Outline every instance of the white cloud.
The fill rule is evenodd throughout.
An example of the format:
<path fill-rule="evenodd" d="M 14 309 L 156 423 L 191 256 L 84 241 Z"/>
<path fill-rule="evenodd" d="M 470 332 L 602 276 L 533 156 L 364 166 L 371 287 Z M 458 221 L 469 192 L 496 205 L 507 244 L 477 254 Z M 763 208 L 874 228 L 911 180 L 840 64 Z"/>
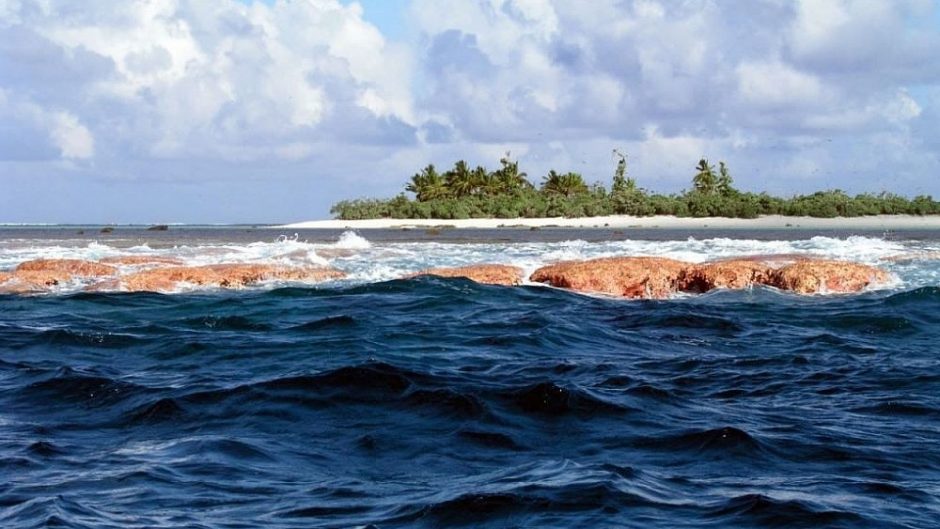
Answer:
<path fill-rule="evenodd" d="M 691 170 L 700 157 L 707 156 L 710 149 L 709 141 L 703 138 L 689 135 L 680 136 L 664 137 L 655 126 L 648 126 L 644 132 L 644 138 L 640 141 L 635 142 L 632 147 L 633 156 L 638 175 L 643 174 L 642 180 L 649 182 L 654 179 L 672 183 L 668 188 L 676 189 L 687 182 L 687 175 L 691 174 Z M 658 187 L 663 187 L 661 181 Z"/>
<path fill-rule="evenodd" d="M 774 108 L 785 107 L 821 106 L 831 103 L 831 99 L 822 83 L 812 75 L 804 73 L 778 61 L 771 62 L 749 62 L 740 64 L 736 70 L 738 81 L 738 90 L 745 101 L 753 106 Z"/>
<path fill-rule="evenodd" d="M 783 36 L 786 43 L 786 51 L 797 64 L 828 76 L 862 75 L 855 81 L 870 82 L 872 72 L 879 71 L 900 77 L 914 79 L 926 76 L 938 80 L 935 56 L 940 39 L 936 25 L 938 5 L 934 0 L 800 0 L 796 6 L 796 12 Z"/>
<path fill-rule="evenodd" d="M 940 64 L 928 58 L 940 53 L 940 28 L 916 20 L 936 15 L 937 3 L 918 0 L 857 2 L 827 1 L 797 3 L 763 0 L 742 4 L 639 1 L 597 1 L 589 8 L 563 1 L 541 2 L 554 8 L 540 23 L 518 15 L 506 0 L 462 2 L 454 6 L 428 0 L 416 0 L 412 5 L 426 45 L 418 50 L 427 79 L 417 103 L 424 117 L 453 127 L 450 136 L 466 144 L 494 146 L 523 142 L 528 148 L 523 164 L 570 163 L 578 170 L 605 178 L 610 172 L 602 153 L 616 146 L 628 150 L 639 177 L 676 189 L 690 177 L 689 166 L 701 156 L 730 161 L 738 184 L 753 190 L 804 179 L 806 184 L 864 190 L 883 178 L 877 160 L 849 175 L 839 168 L 863 152 L 879 152 L 886 134 L 909 146 L 905 158 L 892 160 L 896 171 L 935 166 L 937 141 L 913 141 L 927 126 L 935 136 L 940 130 L 926 125 L 928 101 L 906 88 L 911 83 L 940 85 Z M 582 166 L 583 152 L 596 153 L 595 162 Z"/>
<path fill-rule="evenodd" d="M 120 75 L 105 88 L 127 97 L 133 97 L 138 90 L 159 82 L 170 83 L 183 79 L 191 63 L 206 61 L 204 56 L 192 34 L 190 23 L 176 16 L 177 2 L 173 0 L 151 0 L 144 2 L 130 2 L 112 3 L 88 2 L 89 10 L 101 12 L 100 24 L 73 14 L 74 6 L 59 3 L 42 23 L 36 26 L 39 33 L 68 49 L 84 48 L 113 60 Z"/>
<path fill-rule="evenodd" d="M 552 3 L 548 0 L 510 0 L 503 5 L 509 12 L 518 14 L 529 25 L 537 29 L 537 32 L 544 37 L 548 37 L 558 31 L 558 20 Z"/>
<path fill-rule="evenodd" d="M 893 99 L 888 101 L 883 110 L 884 117 L 891 122 L 896 123 L 901 123 L 909 121 L 918 117 L 922 114 L 922 107 L 912 98 L 908 92 L 902 89 L 898 91 Z"/>
<path fill-rule="evenodd" d="M 410 63 L 400 47 L 388 45 L 376 28 L 363 20 L 359 5 L 345 6 L 337 0 L 327 0 L 245 4 L 237 1 L 146 0 L 117 3 L 93 0 L 79 4 L 52 0 L 45 13 L 16 4 L 5 5 L 49 47 L 57 47 L 64 58 L 80 52 L 98 56 L 114 65 L 110 75 L 100 76 L 65 89 L 82 96 L 78 106 L 67 109 L 77 125 L 62 119 L 56 136 L 70 157 L 94 151 L 86 137 L 115 146 L 118 157 L 121 149 L 161 158 L 205 157 L 232 160 L 279 158 L 286 152 L 298 157 L 297 144 L 308 143 L 341 128 L 345 137 L 354 138 L 359 132 L 373 138 L 389 119 L 406 125 L 414 122 L 410 85 Z M 120 109 L 116 114 L 102 115 L 102 108 Z"/>
<path fill-rule="evenodd" d="M 95 142 L 93 134 L 74 114 L 63 110 L 49 110 L 27 99 L 0 88 L 0 121 L 4 121 L 11 126 L 7 134 L 29 138 L 30 145 L 17 145 L 18 152 L 5 152 L 4 156 L 16 159 L 53 159 L 51 148 L 55 150 L 55 157 L 68 160 L 82 160 L 92 158 L 95 152 Z M 31 149 L 32 153 L 23 151 Z"/>
<path fill-rule="evenodd" d="M 349 194 L 351 181 L 377 195 L 395 193 L 412 171 L 430 161 L 446 165 L 459 158 L 491 165 L 509 148 L 536 180 L 549 168 L 580 170 L 589 180 L 610 178 L 612 147 L 628 151 L 633 172 L 645 186 L 670 191 L 684 187 L 699 156 L 730 161 L 738 184 L 751 189 L 790 182 L 864 188 L 884 178 L 877 157 L 891 157 L 892 170 L 921 192 L 940 193 L 927 171 L 937 168 L 940 150 L 940 29 L 934 24 L 940 4 L 930 0 L 691 2 L 656 0 L 596 0 L 585 4 L 559 0 L 410 0 L 407 36 L 390 42 L 368 20 L 359 3 L 336 0 L 136 0 L 132 1 L 0 0 L 0 163 L 44 164 L 53 173 L 64 160 L 87 169 L 86 178 L 126 177 L 194 182 L 197 178 L 237 184 L 237 178 L 284 178 L 301 187 L 312 178 L 318 195 Z"/>
<path fill-rule="evenodd" d="M 57 112 L 51 116 L 51 124 L 50 133 L 51 137 L 61 152 L 63 158 L 72 159 L 88 159 L 94 155 L 94 139 L 90 131 L 78 121 L 76 117 L 67 112 Z"/>
<path fill-rule="evenodd" d="M 845 2 L 838 0 L 798 0 L 797 5 L 797 16 L 790 30 L 791 47 L 798 56 L 804 56 L 816 53 L 838 42 L 834 35 L 839 29 L 844 28 L 852 22 L 852 18 L 847 11 L 848 7 Z"/>

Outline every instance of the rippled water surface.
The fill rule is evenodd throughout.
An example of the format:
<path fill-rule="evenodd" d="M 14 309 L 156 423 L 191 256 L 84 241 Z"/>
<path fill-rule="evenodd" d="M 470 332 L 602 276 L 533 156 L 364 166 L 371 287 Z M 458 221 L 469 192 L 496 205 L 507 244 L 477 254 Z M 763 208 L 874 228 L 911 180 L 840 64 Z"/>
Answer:
<path fill-rule="evenodd" d="M 96 258 L 119 253 L 173 254 L 195 262 L 286 260 L 327 263 L 350 272 L 350 280 L 317 285 L 272 284 L 258 289 L 162 294 L 81 292 L 80 284 L 49 296 L 0 296 L 0 526 L 5 527 L 515 527 L 763 527 L 936 528 L 940 519 L 940 263 L 928 256 L 940 246 L 940 234 L 650 233 L 585 232 L 315 235 L 251 231 L 116 233 L 111 240 L 50 230 L 7 230 L 0 246 L 0 269 L 37 256 Z M 503 261 L 530 268 L 554 259 L 624 254 L 670 255 L 696 261 L 744 253 L 808 253 L 882 265 L 897 278 L 891 286 L 856 295 L 802 297 L 765 288 L 661 301 L 629 301 L 584 296 L 538 286 L 505 288 L 437 278 L 395 279 L 420 267 Z"/>

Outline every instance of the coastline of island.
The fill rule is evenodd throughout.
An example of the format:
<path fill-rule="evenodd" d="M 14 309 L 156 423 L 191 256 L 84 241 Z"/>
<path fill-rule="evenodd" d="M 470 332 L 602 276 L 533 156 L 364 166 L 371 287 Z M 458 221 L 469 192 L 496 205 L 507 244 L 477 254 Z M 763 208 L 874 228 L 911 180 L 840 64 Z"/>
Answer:
<path fill-rule="evenodd" d="M 940 230 L 940 215 L 879 215 L 827 218 L 800 216 L 766 215 L 753 218 L 650 216 L 609 215 L 592 217 L 506 218 L 430 219 L 385 218 L 355 220 L 343 220 L 339 219 L 306 221 L 273 226 L 278 229 L 349 229 L 353 230 L 376 229 L 441 228 L 470 229 L 539 229 L 543 228 L 682 229 L 698 230 L 707 229 L 810 229 L 885 230 Z"/>
<path fill-rule="evenodd" d="M 613 153 L 617 161 L 609 188 L 599 181 L 589 186 L 580 173 L 549 170 L 537 187 L 508 154 L 499 160 L 500 167 L 492 171 L 483 166 L 472 168 L 465 160 L 457 160 L 453 168 L 441 173 L 431 164 L 412 176 L 402 193 L 387 199 L 363 198 L 339 201 L 329 209 L 335 220 L 303 222 L 278 226 L 282 228 L 335 229 L 379 229 L 421 227 L 451 227 L 485 229 L 514 227 L 531 229 L 557 227 L 580 228 L 755 229 L 853 229 L 857 230 L 940 229 L 940 203 L 925 193 L 909 198 L 884 190 L 879 193 L 861 193 L 853 196 L 840 189 L 831 189 L 785 198 L 735 188 L 728 164 L 720 160 L 717 168 L 704 157 L 698 161 L 689 189 L 667 195 L 642 188 L 627 173 L 627 155 L 614 148 Z"/>

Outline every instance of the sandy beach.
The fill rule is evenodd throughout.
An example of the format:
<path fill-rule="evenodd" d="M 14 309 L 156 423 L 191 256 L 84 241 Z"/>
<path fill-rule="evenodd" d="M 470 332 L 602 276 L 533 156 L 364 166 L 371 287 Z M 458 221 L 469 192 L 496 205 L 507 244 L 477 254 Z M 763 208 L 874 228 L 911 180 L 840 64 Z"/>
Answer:
<path fill-rule="evenodd" d="M 694 218 L 667 216 L 638 217 L 614 215 L 609 216 L 573 218 L 461 219 L 457 220 L 441 219 L 408 219 L 324 220 L 308 221 L 276 226 L 276 228 L 311 229 L 383 229 L 437 227 L 467 228 L 474 229 L 552 227 L 583 228 L 602 227 L 621 228 L 702 229 L 834 229 L 893 230 L 940 229 L 940 216 L 887 215 L 844 218 L 787 217 L 778 215 L 747 219 L 716 217 Z"/>

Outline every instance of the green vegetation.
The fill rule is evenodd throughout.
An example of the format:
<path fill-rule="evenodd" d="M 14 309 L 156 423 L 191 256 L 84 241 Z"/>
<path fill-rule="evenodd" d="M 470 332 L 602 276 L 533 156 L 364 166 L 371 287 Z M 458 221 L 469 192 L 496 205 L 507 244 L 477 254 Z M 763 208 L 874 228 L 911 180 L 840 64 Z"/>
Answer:
<path fill-rule="evenodd" d="M 614 214 L 639 216 L 668 215 L 683 217 L 720 217 L 753 218 L 763 215 L 807 216 L 828 218 L 888 214 L 940 215 L 940 202 L 923 195 L 910 199 L 891 193 L 849 195 L 838 188 L 784 199 L 763 193 L 742 192 L 733 187 L 733 179 L 726 164 L 720 161 L 717 170 L 703 157 L 696 166 L 691 189 L 677 194 L 663 195 L 638 187 L 636 181 L 627 175 L 627 156 L 615 150 L 618 159 L 609 192 L 600 182 L 588 185 L 580 174 L 575 172 L 561 173 L 550 170 L 537 189 L 508 154 L 500 160 L 500 167 L 492 172 L 481 166 L 471 168 L 463 159 L 441 175 L 433 165 L 429 165 L 413 176 L 405 189 L 416 196 L 411 200 L 403 193 L 391 199 L 366 199 L 344 200 L 333 205 L 330 212 L 342 220 L 382 218 L 426 218 L 449 219 L 480 218 L 589 217 Z"/>

